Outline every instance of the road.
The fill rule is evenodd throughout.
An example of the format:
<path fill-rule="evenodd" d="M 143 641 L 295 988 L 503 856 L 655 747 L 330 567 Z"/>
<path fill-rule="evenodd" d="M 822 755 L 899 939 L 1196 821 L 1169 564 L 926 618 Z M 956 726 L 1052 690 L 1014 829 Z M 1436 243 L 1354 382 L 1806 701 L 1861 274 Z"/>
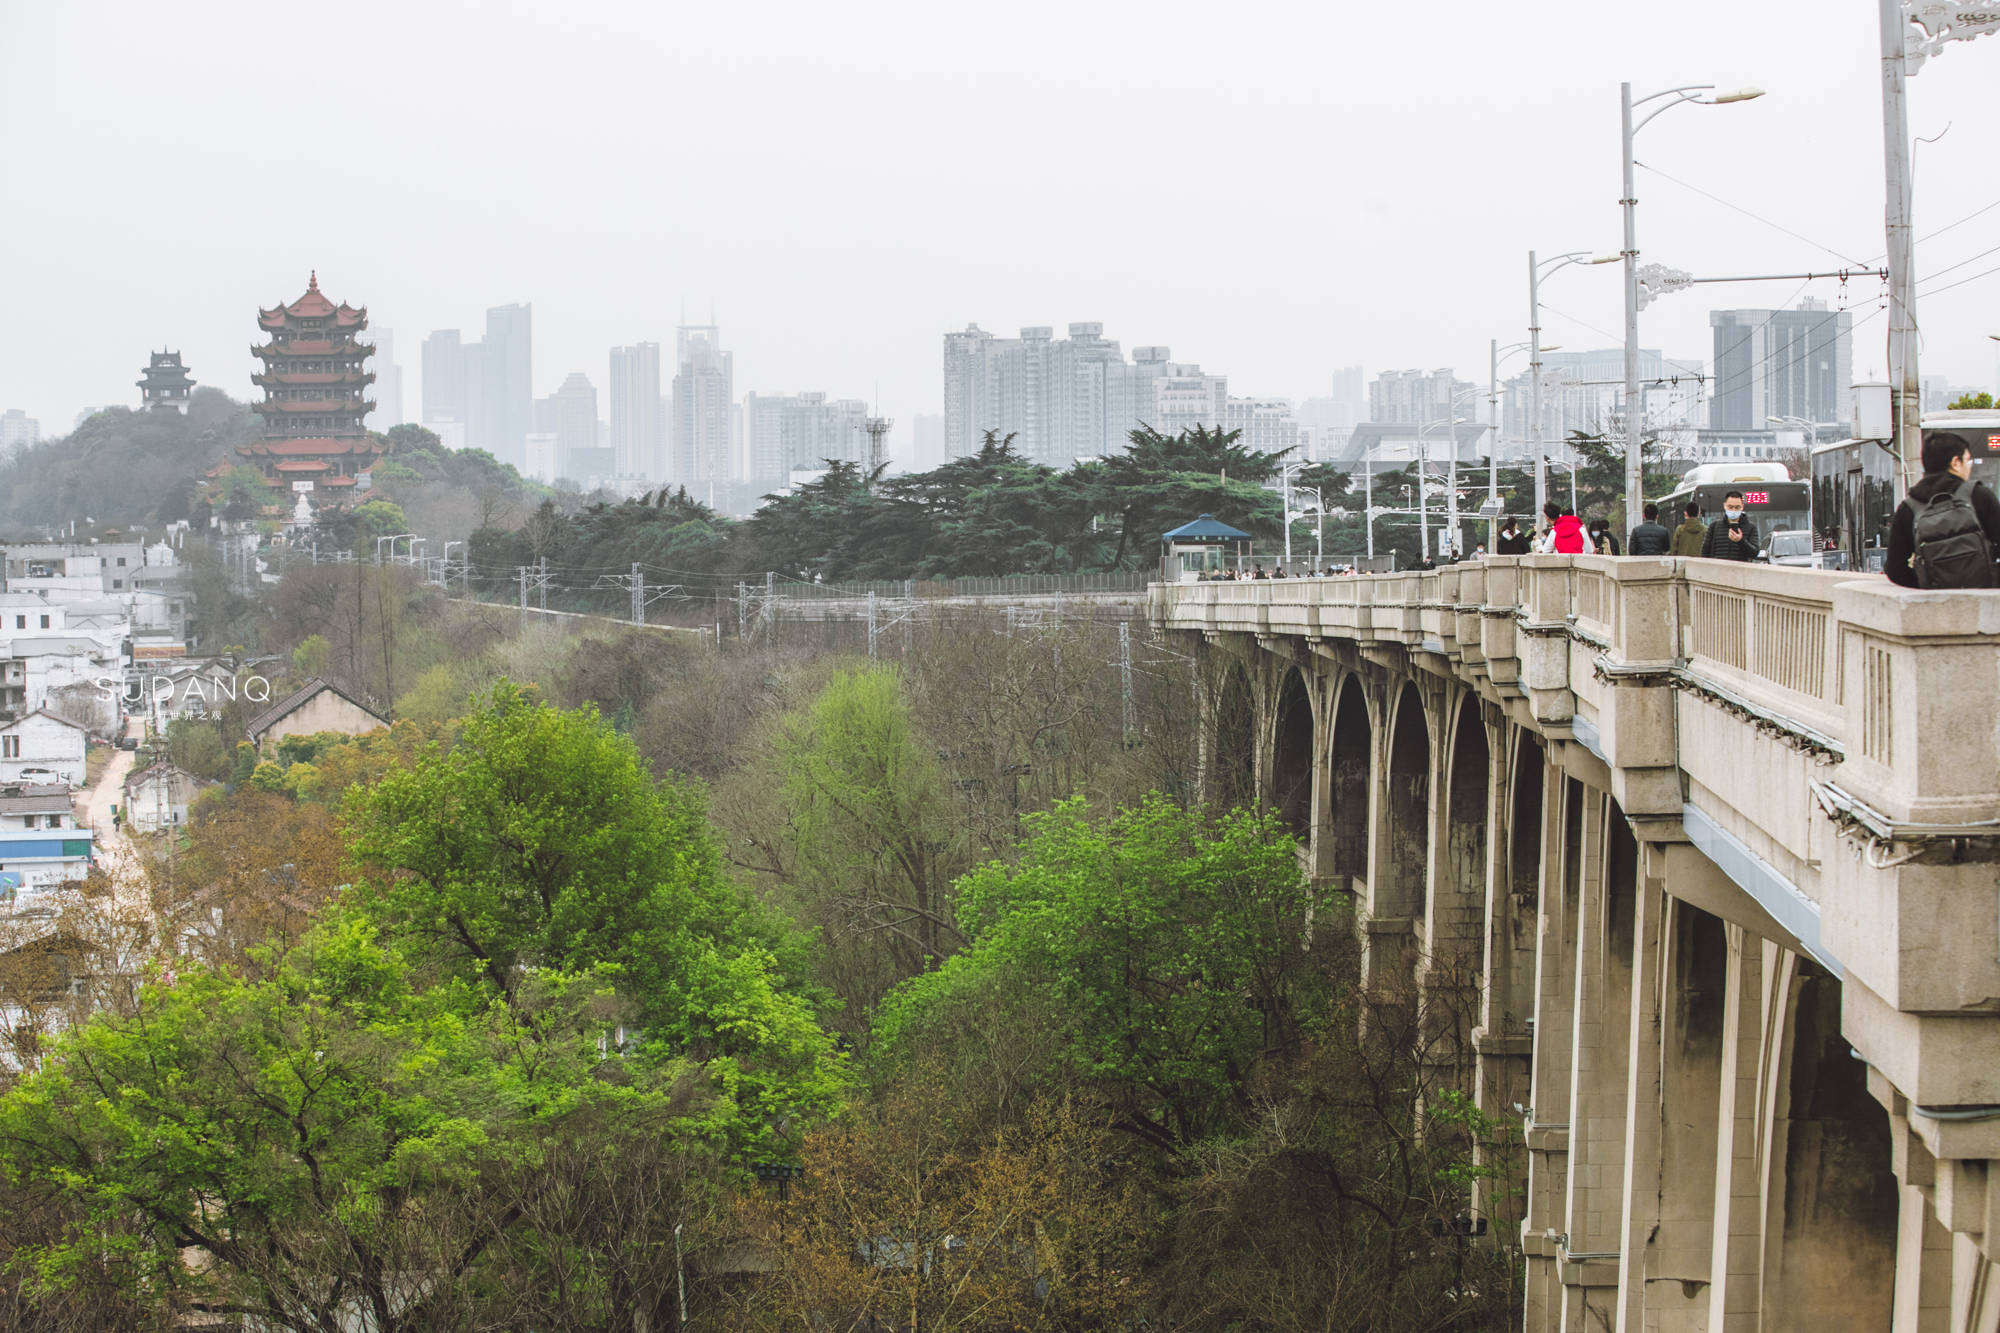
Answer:
<path fill-rule="evenodd" d="M 92 786 L 76 793 L 73 801 L 78 822 L 94 830 L 97 849 L 97 863 L 123 887 L 136 884 L 139 864 L 135 848 L 122 827 L 114 827 L 112 806 L 124 803 L 123 789 L 138 757 L 134 751 L 114 749 L 111 758 Z M 143 740 L 143 718 L 130 717 L 125 720 L 125 734 Z"/>

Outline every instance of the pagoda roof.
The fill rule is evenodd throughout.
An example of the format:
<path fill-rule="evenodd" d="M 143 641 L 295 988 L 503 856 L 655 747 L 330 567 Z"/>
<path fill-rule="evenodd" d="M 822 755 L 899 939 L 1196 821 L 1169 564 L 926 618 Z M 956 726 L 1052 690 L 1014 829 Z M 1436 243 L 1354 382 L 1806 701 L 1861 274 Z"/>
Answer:
<path fill-rule="evenodd" d="M 284 459 L 273 464 L 273 470 L 288 473 L 298 473 L 329 470 L 332 465 L 321 459 Z"/>
<path fill-rule="evenodd" d="M 321 479 L 316 483 L 320 486 L 342 488 L 356 486 L 357 480 L 354 476 L 333 476 Z"/>
<path fill-rule="evenodd" d="M 285 344 L 268 343 L 252 345 L 250 350 L 256 355 L 278 358 L 316 356 L 345 356 L 364 357 L 374 352 L 375 344 L 356 343 L 351 339 L 343 339 L 338 342 L 325 339 L 298 339 Z"/>
<path fill-rule="evenodd" d="M 310 413 L 345 412 L 361 413 L 364 404 L 359 400 L 336 398 L 279 401 L 268 401 L 252 404 L 253 409 L 260 412 L 301 414 Z"/>
<path fill-rule="evenodd" d="M 301 386 L 324 385 L 362 385 L 374 381 L 377 375 L 372 371 L 325 372 L 273 372 L 252 374 L 253 383 L 261 385 L 283 385 Z"/>
<path fill-rule="evenodd" d="M 260 309 L 259 322 L 264 328 L 284 328 L 290 318 L 333 318 L 335 327 L 361 328 L 366 326 L 366 308 L 352 308 L 344 302 L 337 306 L 318 289 L 315 269 L 310 277 L 308 290 L 295 302 L 267 310 Z"/>
<path fill-rule="evenodd" d="M 365 433 L 347 437 L 323 437 L 258 439 L 241 446 L 240 452 L 278 457 L 299 457 L 336 456 L 355 453 L 373 454 L 381 451 Z"/>

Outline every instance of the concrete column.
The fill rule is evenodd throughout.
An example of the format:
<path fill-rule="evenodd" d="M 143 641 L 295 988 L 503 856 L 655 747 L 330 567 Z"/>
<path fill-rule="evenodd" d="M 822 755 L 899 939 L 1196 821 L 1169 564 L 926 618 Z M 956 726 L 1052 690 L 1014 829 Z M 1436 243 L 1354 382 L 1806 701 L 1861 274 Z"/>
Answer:
<path fill-rule="evenodd" d="M 1725 925 L 1726 946 L 1715 1160 L 1712 1173 L 1716 1183 L 1712 1233 L 1708 1320 L 1708 1333 L 1759 1333 L 1761 1241 L 1762 1229 L 1758 1125 L 1765 1028 L 1762 975 L 1765 941 L 1737 925 Z"/>
<path fill-rule="evenodd" d="M 1661 884 L 1642 854 L 1634 885 L 1629 980 L 1630 1003 L 1625 1038 L 1628 1053 L 1624 1115 L 1625 1130 L 1620 1196 L 1622 1212 L 1616 1247 L 1619 1290 L 1615 1326 L 1619 1333 L 1654 1333 L 1645 1320 L 1648 1248 L 1660 1230 L 1664 1104 L 1668 1079 L 1662 1029 L 1664 944 L 1662 936 L 1669 916 Z"/>
<path fill-rule="evenodd" d="M 1541 841 L 1541 750 L 1524 742 L 1521 732 L 1503 722 L 1489 729 L 1486 886 L 1483 898 L 1482 949 L 1486 962 L 1478 1027 L 1472 1035 L 1476 1061 L 1475 1104 L 1499 1130 L 1477 1155 L 1479 1164 L 1494 1173 L 1477 1182 L 1474 1205 L 1495 1237 L 1515 1232 L 1525 1216 L 1527 1155 L 1511 1128 L 1517 1121 L 1514 1105 L 1531 1105 L 1530 1062 L 1532 1043 L 1526 1021 L 1533 1008 L 1533 946 Z M 1508 776 L 1517 762 L 1534 769 L 1522 791 L 1535 797 L 1524 818 Z M 1526 884 L 1517 883 L 1516 839 L 1527 861 Z"/>
<path fill-rule="evenodd" d="M 1621 1313 L 1625 1327 L 1665 1333 L 1695 1333 L 1708 1328 L 1717 1194 L 1718 1110 L 1721 1104 L 1727 944 L 1723 922 L 1707 912 L 1665 896 L 1656 957 L 1660 982 L 1654 1041 L 1647 1041 L 1641 999 L 1646 989 L 1635 979 L 1633 1128 L 1628 1135 L 1627 1217 Z M 1660 883 L 1650 872 L 1667 864 L 1656 846 L 1645 857 L 1649 872 L 1641 881 L 1640 929 L 1653 923 L 1648 901 Z M 1636 942 L 1635 969 L 1650 964 L 1643 942 Z"/>
<path fill-rule="evenodd" d="M 1626 1139 L 1633 933 L 1637 874 L 1636 847 L 1621 817 L 1600 791 L 1585 793 L 1584 852 L 1574 1016 L 1575 1064 L 1570 1103 L 1570 1155 L 1565 1215 L 1568 1240 L 1563 1252 L 1564 1331 L 1598 1330 L 1615 1324 L 1619 1260 L 1622 1247 L 1624 1153 Z"/>
<path fill-rule="evenodd" d="M 1923 1187 L 1911 1184 L 1899 1185 L 1900 1209 L 1895 1268 L 1894 1314 L 1892 1333 L 1951 1333 L 1952 1239 L 1933 1212 Z M 1915 1145 L 1915 1151 L 1922 1152 L 1921 1145 Z"/>
<path fill-rule="evenodd" d="M 1524 1327 L 1531 1333 L 1552 1333 L 1561 1326 L 1563 1304 L 1556 1237 L 1565 1230 L 1570 1132 L 1569 1115 L 1574 1047 L 1574 1012 L 1583 849 L 1583 790 L 1550 759 L 1544 757 L 1537 932 L 1539 946 L 1534 953 L 1535 1018 L 1532 1027 L 1530 1116 L 1524 1130 L 1529 1159 L 1527 1213 L 1522 1230 L 1526 1266 Z"/>
<path fill-rule="evenodd" d="M 1309 874 L 1316 887 L 1335 882 L 1336 871 L 1335 841 L 1331 816 L 1334 787 L 1331 750 L 1334 727 L 1334 710 L 1339 682 L 1338 673 L 1330 671 L 1321 674 L 1307 674 L 1314 714 L 1314 723 L 1311 747 L 1310 835 L 1306 843 Z"/>

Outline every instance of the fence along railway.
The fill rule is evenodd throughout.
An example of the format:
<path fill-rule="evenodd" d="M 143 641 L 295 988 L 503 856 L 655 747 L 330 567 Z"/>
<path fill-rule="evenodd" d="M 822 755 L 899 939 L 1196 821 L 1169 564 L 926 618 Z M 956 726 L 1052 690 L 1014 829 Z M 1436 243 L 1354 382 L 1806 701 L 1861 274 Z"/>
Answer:
<path fill-rule="evenodd" d="M 1422 1006 L 1449 978 L 1475 978 L 1477 999 L 1454 1051 L 1463 1083 L 1487 1113 L 1519 1124 L 1525 1165 L 1479 1192 L 1490 1239 L 1518 1237 L 1528 1259 L 1527 1330 L 2000 1329 L 2000 1179 L 1988 1184 L 2000 1147 L 2000 722 L 1986 702 L 2000 683 L 2000 592 L 1913 593 L 1838 573 L 1685 560 L 1531 556 L 1487 560 L 1434 571 L 1319 580 L 1155 584 L 1148 597 L 1152 622 L 1201 658 L 1206 781 L 1271 802 L 1301 834 L 1315 881 L 1352 890 L 1368 984 L 1411 989 Z"/>

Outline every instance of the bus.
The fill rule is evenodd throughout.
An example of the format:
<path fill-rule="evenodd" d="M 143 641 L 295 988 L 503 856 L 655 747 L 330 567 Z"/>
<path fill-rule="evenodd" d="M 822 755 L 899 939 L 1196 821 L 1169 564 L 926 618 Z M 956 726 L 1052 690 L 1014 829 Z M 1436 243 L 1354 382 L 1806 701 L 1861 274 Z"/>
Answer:
<path fill-rule="evenodd" d="M 1818 446 L 1812 453 L 1812 493 L 1815 533 L 1825 567 L 1880 573 L 1884 564 L 1889 527 L 1900 493 L 1896 455 L 1889 440 L 1847 439 Z M 1920 437 L 1926 442 L 1940 435 L 1957 435 L 1964 440 L 1972 455 L 1972 476 L 2000 494 L 2000 409 L 1927 412 L 1920 424 Z"/>
<path fill-rule="evenodd" d="M 1662 523 L 1671 528 L 1678 524 L 1689 501 L 1694 502 L 1707 522 L 1721 512 L 1727 492 L 1740 491 L 1746 512 L 1755 524 L 1760 540 L 1767 543 L 1774 533 L 1810 528 L 1811 502 L 1809 483 L 1793 480 L 1783 463 L 1747 462 L 1700 464 L 1688 470 L 1677 490 L 1658 499 Z"/>

